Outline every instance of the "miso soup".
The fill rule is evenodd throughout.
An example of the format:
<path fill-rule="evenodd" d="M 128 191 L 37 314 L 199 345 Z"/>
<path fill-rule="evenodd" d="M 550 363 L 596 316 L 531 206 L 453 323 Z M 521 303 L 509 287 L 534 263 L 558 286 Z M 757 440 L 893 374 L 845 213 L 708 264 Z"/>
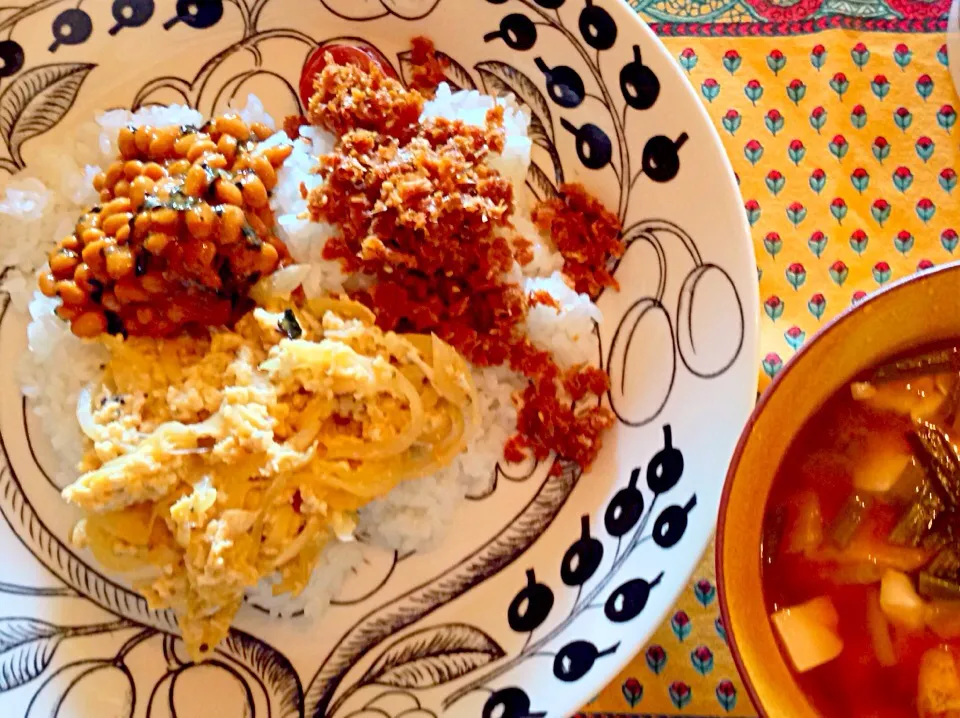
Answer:
<path fill-rule="evenodd" d="M 843 387 L 806 424 L 781 462 L 765 512 L 762 552 L 764 593 L 775 632 L 801 686 L 824 716 L 960 716 L 960 396 L 960 348 L 949 346 L 915 353 L 876 368 Z"/>

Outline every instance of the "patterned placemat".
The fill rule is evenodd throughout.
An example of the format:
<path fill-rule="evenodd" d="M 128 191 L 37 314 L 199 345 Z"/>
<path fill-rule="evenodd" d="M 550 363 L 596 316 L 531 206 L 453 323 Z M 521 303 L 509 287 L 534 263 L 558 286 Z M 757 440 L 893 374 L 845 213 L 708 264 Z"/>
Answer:
<path fill-rule="evenodd" d="M 948 71 L 945 31 L 949 3 L 908 0 L 643 0 L 630 3 L 654 27 L 702 97 L 736 170 L 755 242 L 761 298 L 761 355 L 758 359 L 761 390 L 813 333 L 835 314 L 889 281 L 957 258 L 960 213 L 955 196 L 960 148 L 954 126 L 960 104 Z M 587 715 L 755 715 L 729 654 L 717 602 L 712 546 L 671 616 L 629 666 L 584 710 Z"/>

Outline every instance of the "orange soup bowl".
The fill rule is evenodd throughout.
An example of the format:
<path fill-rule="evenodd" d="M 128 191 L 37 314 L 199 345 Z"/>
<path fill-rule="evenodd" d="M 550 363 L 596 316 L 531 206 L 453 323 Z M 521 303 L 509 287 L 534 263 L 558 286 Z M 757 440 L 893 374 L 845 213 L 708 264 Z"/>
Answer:
<path fill-rule="evenodd" d="M 800 689 L 779 646 L 771 624 L 761 582 L 761 539 L 767 502 L 778 466 L 800 429 L 825 401 L 856 375 L 890 357 L 920 346 L 960 337 L 960 263 L 952 263 L 894 283 L 841 314 L 815 335 L 787 364 L 761 398 L 743 432 L 728 471 L 719 514 L 716 555 L 721 613 L 733 656 L 751 698 L 760 714 L 774 718 L 815 716 L 819 714 Z"/>

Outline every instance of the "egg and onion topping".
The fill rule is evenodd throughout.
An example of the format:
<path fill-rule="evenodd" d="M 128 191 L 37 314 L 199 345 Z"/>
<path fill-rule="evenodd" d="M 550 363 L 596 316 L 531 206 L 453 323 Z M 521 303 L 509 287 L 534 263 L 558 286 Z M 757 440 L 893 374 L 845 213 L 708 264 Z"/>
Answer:
<path fill-rule="evenodd" d="M 275 594 L 303 591 L 326 541 L 351 538 L 358 509 L 403 481 L 432 473 L 454 460 L 479 425 L 478 400 L 465 359 L 434 335 L 399 335 L 377 329 L 371 312 L 356 302 L 328 297 L 299 306 L 269 304 L 246 315 L 233 329 L 215 329 L 206 337 L 104 339 L 112 353 L 99 382 L 81 395 L 77 415 L 88 443 L 79 478 L 62 492 L 66 500 L 85 513 L 74 529 L 74 542 L 89 549 L 106 568 L 130 573 L 135 587 L 154 609 L 174 608 L 191 656 L 201 660 L 225 636 L 248 588 L 269 577 Z"/>

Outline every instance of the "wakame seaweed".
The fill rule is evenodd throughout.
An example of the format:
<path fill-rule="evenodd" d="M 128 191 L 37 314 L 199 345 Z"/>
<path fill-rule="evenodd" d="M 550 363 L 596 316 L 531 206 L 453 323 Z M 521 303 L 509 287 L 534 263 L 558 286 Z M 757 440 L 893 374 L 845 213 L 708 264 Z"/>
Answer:
<path fill-rule="evenodd" d="M 841 508 L 837 516 L 832 523 L 829 530 L 829 538 L 835 546 L 842 549 L 847 547 L 858 529 L 866 518 L 874 500 L 870 496 L 863 494 L 854 494 L 848 498 Z"/>
<path fill-rule="evenodd" d="M 960 349 L 956 347 L 949 347 L 893 361 L 880 366 L 872 372 L 867 380 L 878 383 L 946 372 L 954 372 L 960 370 Z"/>
<path fill-rule="evenodd" d="M 761 547 L 764 562 L 771 562 L 777 554 L 784 535 L 786 524 L 786 511 L 783 506 L 778 506 L 773 512 L 771 520 L 765 521 Z"/>
<path fill-rule="evenodd" d="M 924 597 L 933 599 L 956 600 L 960 599 L 960 582 L 952 579 L 944 578 L 932 575 L 929 571 L 922 571 L 918 577 L 918 593 Z"/>
<path fill-rule="evenodd" d="M 936 577 L 954 580 L 960 580 L 960 556 L 954 548 L 947 547 L 941 550 L 932 560 L 927 568 L 927 572 Z"/>
<path fill-rule="evenodd" d="M 917 451 L 917 456 L 925 468 L 934 487 L 952 507 L 960 506 L 960 455 L 947 434 L 935 424 L 923 421 L 916 424 L 915 430 L 910 439 Z"/>
<path fill-rule="evenodd" d="M 889 535 L 889 540 L 894 544 L 940 550 L 953 544 L 954 525 L 957 519 L 960 505 L 960 454 L 946 433 L 935 424 L 928 422 L 917 422 L 913 433 L 908 436 L 917 460 L 926 474 L 915 490 L 915 498 Z"/>
<path fill-rule="evenodd" d="M 946 509 L 944 501 L 935 493 L 930 485 L 929 481 L 925 481 L 918 497 L 902 516 L 888 537 L 890 542 L 897 545 L 916 547 L 923 545 L 925 540 L 936 527 L 938 519 Z"/>

